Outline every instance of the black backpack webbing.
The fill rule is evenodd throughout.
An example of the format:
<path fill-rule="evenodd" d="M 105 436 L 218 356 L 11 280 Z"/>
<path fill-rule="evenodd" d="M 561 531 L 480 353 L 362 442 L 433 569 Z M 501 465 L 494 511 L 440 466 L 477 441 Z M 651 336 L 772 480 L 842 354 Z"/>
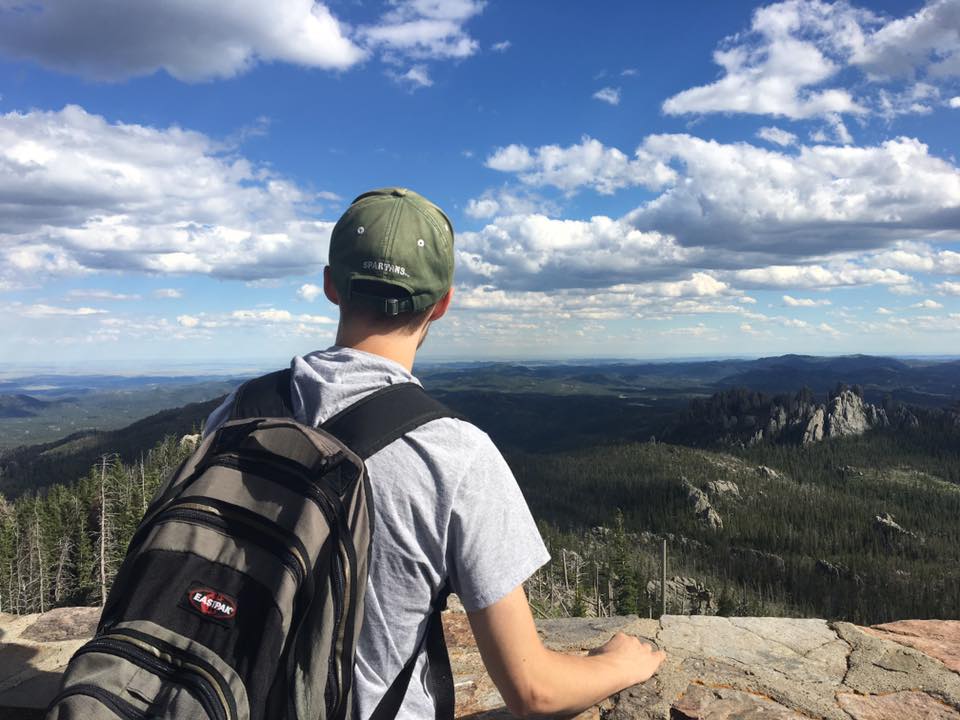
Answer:
<path fill-rule="evenodd" d="M 364 460 L 414 429 L 434 419 L 459 416 L 431 397 L 417 383 L 409 382 L 385 387 L 367 396 L 328 419 L 319 428 L 334 436 Z M 441 612 L 445 608 L 450 589 L 444 584 L 433 603 L 424 637 L 372 713 L 369 720 L 392 720 L 399 712 L 420 653 L 425 647 L 429 664 L 428 683 L 435 707 L 435 720 L 450 720 L 454 719 L 455 699 L 452 671 L 444 637 Z M 239 388 L 234 399 L 230 419 L 253 417 L 294 417 L 290 389 L 291 370 L 285 369 L 251 380 Z"/>

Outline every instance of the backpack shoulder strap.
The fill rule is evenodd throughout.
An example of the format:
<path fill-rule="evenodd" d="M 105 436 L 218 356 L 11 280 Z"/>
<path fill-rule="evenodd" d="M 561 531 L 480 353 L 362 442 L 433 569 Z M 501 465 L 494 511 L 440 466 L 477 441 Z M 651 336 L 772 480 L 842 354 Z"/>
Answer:
<path fill-rule="evenodd" d="M 365 397 L 326 421 L 320 427 L 341 441 L 364 460 L 412 430 L 432 420 L 444 417 L 463 418 L 431 397 L 417 383 L 409 382 L 385 387 Z M 371 720 L 392 720 L 397 716 L 408 688 L 419 655 L 425 648 L 429 666 L 427 681 L 435 706 L 435 720 L 454 720 L 455 698 L 451 665 L 445 643 L 441 613 L 445 606 L 449 590 L 445 584 L 431 608 L 424 636 L 371 715 Z"/>
<path fill-rule="evenodd" d="M 394 681 L 389 687 L 370 716 L 370 720 L 395 720 L 400 710 L 420 654 L 425 648 L 428 661 L 427 684 L 434 701 L 434 720 L 453 720 L 455 716 L 455 693 L 452 670 L 446 645 L 441 612 L 446 606 L 446 600 L 450 592 L 448 585 L 444 585 L 437 600 L 433 605 L 427 623 L 425 635 Z"/>
<path fill-rule="evenodd" d="M 320 428 L 337 438 L 364 460 L 404 435 L 429 421 L 445 417 L 461 418 L 458 414 L 432 398 L 417 383 L 409 382 L 384 387 L 365 397 L 335 415 L 322 424 Z"/>
<path fill-rule="evenodd" d="M 290 388 L 291 370 L 288 368 L 255 378 L 246 382 L 237 389 L 228 420 L 259 417 L 294 417 Z"/>

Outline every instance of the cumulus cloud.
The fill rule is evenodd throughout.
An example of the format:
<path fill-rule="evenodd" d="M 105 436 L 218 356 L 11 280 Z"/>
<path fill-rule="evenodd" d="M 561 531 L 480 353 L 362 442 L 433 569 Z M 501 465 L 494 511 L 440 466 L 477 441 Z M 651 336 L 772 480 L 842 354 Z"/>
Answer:
<path fill-rule="evenodd" d="M 899 19 L 891 20 L 875 32 L 864 37 L 863 42 L 855 48 L 851 61 L 876 78 L 883 79 L 890 77 L 914 77 L 920 73 L 930 77 L 960 77 L 960 5 L 954 0 L 934 0 L 912 15 Z"/>
<path fill-rule="evenodd" d="M 944 306 L 940 303 L 934 300 L 930 299 L 925 300 L 911 305 L 911 308 L 918 309 L 942 309 Z"/>
<path fill-rule="evenodd" d="M 714 54 L 714 61 L 724 72 L 718 81 L 683 91 L 666 100 L 662 108 L 669 114 L 728 112 L 774 115 L 796 120 L 820 116 L 875 112 L 887 117 L 908 113 L 927 113 L 938 92 L 936 84 L 960 76 L 960 7 L 955 0 L 933 0 L 911 16 L 887 19 L 845 2 L 828 3 L 817 0 L 786 0 L 755 10 L 749 31 L 728 37 Z M 856 98 L 838 84 L 844 71 L 858 71 L 866 82 L 857 84 L 862 97 Z"/>
<path fill-rule="evenodd" d="M 117 293 L 103 289 L 75 289 L 67 292 L 67 297 L 71 299 L 88 299 L 114 301 L 125 301 L 140 300 L 142 295 L 136 294 L 127 294 Z"/>
<path fill-rule="evenodd" d="M 762 127 L 756 134 L 758 138 L 783 147 L 791 146 L 797 143 L 797 135 L 777 127 Z"/>
<path fill-rule="evenodd" d="M 872 147 L 803 146 L 797 154 L 789 155 L 743 143 L 725 144 L 681 134 L 648 136 L 638 152 L 663 163 L 681 163 L 680 181 L 626 217 L 641 230 L 657 230 L 677 237 L 684 245 L 722 246 L 735 249 L 797 256 L 878 247 L 900 238 L 929 236 L 939 231 L 960 229 L 960 170 L 949 162 L 931 155 L 927 146 L 914 138 L 897 138 Z"/>
<path fill-rule="evenodd" d="M 619 284 L 608 288 L 596 288 L 587 292 L 574 288 L 547 290 L 504 290 L 491 285 L 457 286 L 457 311 L 478 312 L 489 318 L 491 314 L 502 313 L 503 322 L 512 322 L 519 316 L 527 316 L 539 323 L 572 318 L 598 320 L 653 317 L 660 319 L 676 315 L 729 314 L 746 317 L 749 313 L 736 301 L 740 299 L 728 285 L 705 273 L 693 273 L 685 278 L 673 281 Z"/>
<path fill-rule="evenodd" d="M 178 128 L 159 129 L 141 125 L 113 123 L 73 105 L 60 111 L 12 113 L 0 116 L 0 206 L 0 277 L 59 275 L 104 270 L 135 270 L 157 273 L 199 273 L 247 279 L 293 275 L 317 271 L 324 263 L 332 224 L 309 219 L 303 208 L 314 198 L 283 178 L 227 151 L 205 135 Z"/>
<path fill-rule="evenodd" d="M 789 295 L 783 295 L 783 300 L 786 305 L 792 307 L 814 307 L 831 305 L 831 301 L 827 299 L 795 298 Z"/>
<path fill-rule="evenodd" d="M 490 49 L 496 52 L 506 52 L 512 45 L 511 41 L 506 40 L 492 44 Z"/>
<path fill-rule="evenodd" d="M 433 82 L 429 75 L 426 65 L 420 64 L 412 67 L 404 73 L 393 75 L 398 82 L 404 83 L 408 83 L 414 88 L 429 87 L 433 85 Z"/>
<path fill-rule="evenodd" d="M 181 290 L 174 288 L 162 288 L 154 291 L 154 297 L 164 299 L 178 299 L 183 297 L 183 294 Z"/>
<path fill-rule="evenodd" d="M 384 51 L 389 59 L 453 59 L 469 57 L 479 50 L 479 43 L 465 31 L 464 24 L 482 11 L 485 3 L 481 0 L 396 0 L 376 24 L 364 26 L 359 29 L 359 35 L 368 46 Z"/>
<path fill-rule="evenodd" d="M 664 276 L 665 267 L 674 273 L 678 266 L 688 265 L 702 254 L 696 249 L 683 248 L 671 237 L 655 232 L 642 232 L 609 217 L 597 216 L 587 221 L 551 219 L 541 214 L 501 217 L 477 232 L 461 232 L 459 243 L 460 276 L 476 284 L 493 284 L 507 288 L 540 289 L 566 287 L 600 287 Z"/>
<path fill-rule="evenodd" d="M 464 212 L 470 217 L 476 219 L 488 219 L 498 215 L 505 216 L 509 215 L 536 214 L 555 215 L 559 213 L 558 207 L 552 202 L 533 193 L 515 188 L 505 188 L 496 191 L 490 190 L 477 198 L 471 198 L 468 202 Z"/>
<path fill-rule="evenodd" d="M 741 287 L 762 288 L 817 288 L 848 287 L 864 285 L 902 285 L 910 282 L 912 278 L 895 270 L 857 267 L 851 266 L 831 268 L 820 265 L 805 265 L 801 266 L 773 266 L 732 271 L 731 276 Z"/>
<path fill-rule="evenodd" d="M 592 94 L 594 99 L 604 102 L 613 106 L 619 105 L 621 97 L 621 93 L 620 88 L 605 87 Z"/>
<path fill-rule="evenodd" d="M 497 171 L 517 173 L 522 182 L 536 186 L 553 186 L 569 194 L 583 187 L 589 187 L 603 194 L 611 194 L 624 187 L 639 186 L 656 189 L 674 180 L 677 175 L 673 170 L 641 148 L 630 158 L 618 149 L 606 147 L 596 139 L 584 136 L 579 144 L 566 147 L 547 145 L 537 148 L 532 152 L 525 146 L 516 144 L 496 149 L 486 160 L 486 166 Z"/>
<path fill-rule="evenodd" d="M 960 296 L 960 282 L 949 281 L 945 281 L 936 285 L 937 290 L 942 294 L 949 295 Z"/>
<path fill-rule="evenodd" d="M 958 96 L 950 99 L 948 103 L 950 107 L 956 109 L 960 109 L 960 96 Z"/>
<path fill-rule="evenodd" d="M 861 23 L 873 17 L 842 3 L 830 4 L 817 1 L 789 0 L 755 10 L 750 31 L 727 38 L 713 56 L 714 62 L 722 68 L 723 76 L 714 83 L 682 91 L 663 102 L 663 111 L 673 115 L 689 113 L 728 112 L 763 114 L 799 119 L 831 113 L 862 113 L 866 110 L 843 88 L 814 89 L 835 76 L 843 66 L 835 57 L 862 37 Z"/>
<path fill-rule="evenodd" d="M 90 0 L 80 3 L 57 0 L 10 0 L 0 5 L 0 52 L 31 60 L 50 68 L 99 80 L 116 80 L 153 73 L 161 68 L 180 80 L 197 81 L 236 76 L 260 62 L 276 61 L 327 69 L 345 69 L 363 60 L 366 52 L 347 37 L 344 28 L 324 4 L 308 0 L 239 0 L 224 3 L 213 0 L 192 0 L 188 2 L 115 2 L 111 0 Z"/>
<path fill-rule="evenodd" d="M 324 292 L 322 287 L 311 283 L 307 283 L 300 286 L 297 292 L 297 296 L 306 301 L 313 302 L 316 298 L 321 296 Z"/>
<path fill-rule="evenodd" d="M 71 308 L 54 306 L 43 304 L 23 305 L 16 302 L 15 307 L 16 313 L 26 317 L 48 317 L 55 316 L 80 317 L 107 314 L 106 310 L 97 308 L 87 307 Z"/>
<path fill-rule="evenodd" d="M 891 248 L 865 256 L 866 262 L 877 267 L 885 267 L 914 272 L 936 273 L 946 275 L 960 275 L 960 253 L 955 251 L 937 248 L 927 242 L 910 242 L 902 241 L 893 244 Z"/>

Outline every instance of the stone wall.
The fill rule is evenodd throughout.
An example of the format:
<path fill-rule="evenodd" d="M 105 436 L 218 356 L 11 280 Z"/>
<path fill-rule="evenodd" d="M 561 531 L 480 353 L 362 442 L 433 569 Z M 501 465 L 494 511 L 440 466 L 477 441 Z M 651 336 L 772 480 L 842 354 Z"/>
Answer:
<path fill-rule="evenodd" d="M 904 621 L 868 628 L 813 619 L 725 618 L 710 616 L 667 616 L 659 621 L 629 617 L 539 621 L 538 626 L 547 646 L 578 653 L 600 645 L 618 630 L 642 637 L 665 649 L 669 657 L 654 679 L 626 691 L 583 714 L 581 718 L 689 720 L 810 720 L 960 720 L 960 621 Z M 60 672 L 74 650 L 93 632 L 99 614 L 97 608 L 68 608 L 31 616 L 0 615 L 0 719 L 29 720 L 42 717 L 42 708 L 55 692 Z M 458 718 L 481 720 L 510 717 L 483 667 L 464 614 L 448 612 L 445 621 L 456 684 Z"/>

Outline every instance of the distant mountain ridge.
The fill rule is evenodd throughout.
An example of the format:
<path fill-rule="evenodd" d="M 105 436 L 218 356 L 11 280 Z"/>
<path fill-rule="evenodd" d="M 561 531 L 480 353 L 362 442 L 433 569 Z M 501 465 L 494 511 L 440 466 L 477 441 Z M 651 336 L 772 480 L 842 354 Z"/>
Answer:
<path fill-rule="evenodd" d="M 738 388 L 717 393 L 709 398 L 693 400 L 686 411 L 666 430 L 663 437 L 668 441 L 697 446 L 720 445 L 750 446 L 762 443 L 807 445 L 832 438 L 858 436 L 872 430 L 912 431 L 927 426 L 960 428 L 960 404 L 949 408 L 932 408 L 912 407 L 886 399 L 881 406 L 864 401 L 862 388 L 858 386 L 851 388 L 841 384 L 828 395 L 825 402 L 817 402 L 814 394 L 808 387 L 796 393 L 770 396 L 752 389 Z"/>

